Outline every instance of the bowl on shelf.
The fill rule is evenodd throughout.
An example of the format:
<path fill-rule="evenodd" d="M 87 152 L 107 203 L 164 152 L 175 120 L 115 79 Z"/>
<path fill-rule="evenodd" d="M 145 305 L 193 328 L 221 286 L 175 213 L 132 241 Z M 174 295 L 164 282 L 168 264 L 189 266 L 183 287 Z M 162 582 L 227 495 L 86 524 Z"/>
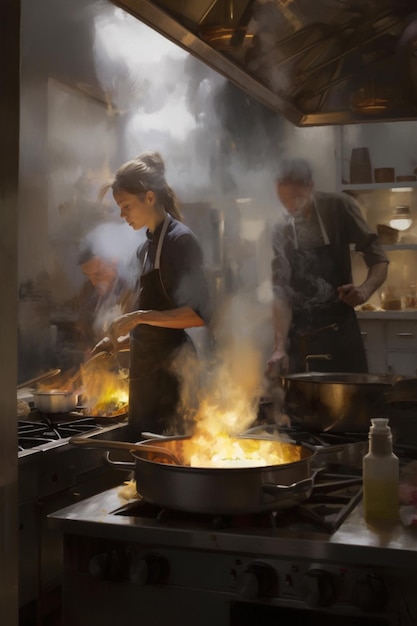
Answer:
<path fill-rule="evenodd" d="M 417 181 L 417 176 L 415 175 L 400 175 L 396 176 L 396 181 L 399 182 L 413 182 Z"/>
<path fill-rule="evenodd" d="M 374 179 L 376 183 L 395 182 L 395 168 L 387 167 L 381 168 L 374 168 Z"/>
<path fill-rule="evenodd" d="M 391 226 L 383 224 L 377 224 L 378 242 L 383 245 L 393 245 L 398 243 L 399 239 L 400 231 L 391 227 Z"/>

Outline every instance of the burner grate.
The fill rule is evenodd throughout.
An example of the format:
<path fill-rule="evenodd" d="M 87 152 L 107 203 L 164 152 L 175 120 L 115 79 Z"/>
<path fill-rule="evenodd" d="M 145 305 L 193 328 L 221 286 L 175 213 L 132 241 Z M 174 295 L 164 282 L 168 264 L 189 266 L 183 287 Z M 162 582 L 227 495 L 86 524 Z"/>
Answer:
<path fill-rule="evenodd" d="M 99 427 L 97 423 L 93 418 L 70 419 L 66 415 L 62 421 L 58 420 L 52 420 L 45 417 L 42 422 L 26 421 L 18 421 L 18 450 L 21 451 L 39 446 L 56 442 L 87 431 L 91 431 Z"/>
<path fill-rule="evenodd" d="M 362 498 L 362 487 L 358 486 L 356 489 L 347 488 L 342 495 L 336 493 L 332 495 L 327 494 L 313 495 L 309 502 L 298 506 L 298 513 L 301 519 L 310 522 L 314 525 L 315 529 L 325 533 L 332 534 L 338 529 Z"/>

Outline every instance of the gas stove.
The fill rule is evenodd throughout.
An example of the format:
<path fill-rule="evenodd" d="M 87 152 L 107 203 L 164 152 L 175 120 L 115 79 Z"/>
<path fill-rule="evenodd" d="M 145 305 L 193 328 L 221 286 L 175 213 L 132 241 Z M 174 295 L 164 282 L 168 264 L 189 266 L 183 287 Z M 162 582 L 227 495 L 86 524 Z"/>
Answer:
<path fill-rule="evenodd" d="M 147 626 L 156 626 L 168 622 L 173 625 L 238 626 L 301 620 L 303 624 L 326 626 L 337 622 L 342 626 L 410 626 L 417 623 L 417 601 L 414 582 L 417 572 L 417 543 L 415 531 L 399 524 L 369 526 L 362 518 L 360 460 L 367 449 L 367 436 L 330 436 L 296 431 L 285 434 L 296 441 L 315 439 L 318 473 L 312 495 L 308 501 L 285 510 L 234 516 L 217 516 L 178 512 L 152 505 L 139 497 L 126 502 L 122 498 L 122 489 L 117 487 L 49 515 L 50 524 L 64 535 L 63 626 L 88 626 L 95 620 L 104 626 L 139 616 Z M 271 437 L 277 436 L 273 429 L 267 427 Z"/>
<path fill-rule="evenodd" d="M 417 543 L 413 532 L 396 525 L 390 528 L 370 528 L 362 520 L 360 504 L 355 507 L 337 530 L 329 534 L 288 524 L 287 515 L 283 525 L 276 519 L 249 516 L 225 521 L 160 511 L 143 502 L 121 503 L 119 489 L 115 488 L 72 507 L 54 513 L 50 518 L 52 524 L 60 529 L 64 537 L 64 579 L 63 626 L 87 626 L 94 619 L 104 626 L 131 619 L 140 614 L 142 622 L 152 626 L 164 623 L 209 626 L 242 626 L 289 620 L 316 626 L 326 624 L 386 626 L 410 626 L 416 624 L 417 616 L 414 582 L 417 571 Z"/>

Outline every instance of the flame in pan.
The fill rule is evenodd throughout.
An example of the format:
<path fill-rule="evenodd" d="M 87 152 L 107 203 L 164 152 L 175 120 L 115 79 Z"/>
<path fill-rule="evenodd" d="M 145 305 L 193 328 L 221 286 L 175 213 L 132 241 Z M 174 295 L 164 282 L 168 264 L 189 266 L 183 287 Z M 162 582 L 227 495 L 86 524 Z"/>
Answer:
<path fill-rule="evenodd" d="M 113 417 L 127 413 L 129 395 L 128 390 L 128 371 L 121 368 L 115 370 L 102 362 L 96 367 L 87 367 L 81 366 L 82 393 L 81 397 L 84 407 L 83 411 L 86 415 L 104 417 Z M 50 390 L 54 389 L 62 391 L 70 391 L 72 387 L 72 383 L 73 375 L 67 374 L 62 375 L 59 379 L 54 378 L 54 383 L 38 385 L 39 390 Z"/>
<path fill-rule="evenodd" d="M 128 385 L 128 374 L 126 370 L 121 369 L 117 371 L 107 370 L 103 368 L 96 370 L 92 368 L 82 368 L 83 396 L 83 402 L 86 414 L 94 416 L 109 417 L 119 415 L 126 412 L 129 398 Z"/>
<path fill-rule="evenodd" d="M 285 464 L 300 460 L 300 447 L 271 440 L 235 438 L 223 432 L 214 436 L 206 432 L 199 432 L 189 440 L 184 441 L 183 450 L 184 462 L 193 467 L 210 467 L 223 468 L 258 467 Z"/>
<path fill-rule="evenodd" d="M 247 366 L 256 360 L 248 348 L 242 360 L 238 361 L 225 358 L 222 365 L 217 371 L 199 404 L 198 412 L 194 419 L 195 427 L 191 438 L 182 441 L 180 456 L 185 464 L 195 467 L 235 468 L 240 467 L 259 467 L 289 463 L 300 460 L 301 448 L 292 444 L 269 439 L 241 438 L 237 435 L 245 432 L 257 419 L 259 379 L 254 375 L 260 368 Z"/>

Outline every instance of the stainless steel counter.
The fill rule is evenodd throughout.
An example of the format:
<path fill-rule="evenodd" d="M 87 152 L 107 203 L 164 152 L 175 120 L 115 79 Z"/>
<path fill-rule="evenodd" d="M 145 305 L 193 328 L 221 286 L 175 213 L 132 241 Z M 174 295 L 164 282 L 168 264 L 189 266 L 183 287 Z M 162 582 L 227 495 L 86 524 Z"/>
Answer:
<path fill-rule="evenodd" d="M 403 527 L 401 523 L 381 523 L 371 526 L 363 520 L 361 504 L 357 506 L 339 529 L 331 537 L 320 533 L 271 528 L 213 529 L 207 530 L 184 528 L 167 528 L 154 520 L 126 515 L 115 515 L 116 511 L 131 505 L 118 496 L 120 488 L 116 487 L 69 507 L 56 512 L 49 516 L 50 524 L 65 534 L 89 536 L 100 538 L 115 538 L 120 536 L 125 541 L 137 541 L 175 547 L 219 551 L 276 555 L 307 559 L 311 561 L 328 561 L 349 564 L 417 570 L 417 527 Z"/>

